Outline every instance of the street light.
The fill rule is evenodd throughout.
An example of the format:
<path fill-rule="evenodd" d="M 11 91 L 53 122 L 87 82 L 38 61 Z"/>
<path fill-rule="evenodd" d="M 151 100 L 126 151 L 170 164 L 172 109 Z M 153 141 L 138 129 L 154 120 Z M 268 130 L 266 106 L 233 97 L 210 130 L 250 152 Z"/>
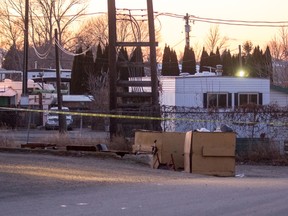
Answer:
<path fill-rule="evenodd" d="M 246 76 L 245 75 L 245 71 L 244 70 L 240 70 L 237 75 L 237 76 L 242 77 Z"/>

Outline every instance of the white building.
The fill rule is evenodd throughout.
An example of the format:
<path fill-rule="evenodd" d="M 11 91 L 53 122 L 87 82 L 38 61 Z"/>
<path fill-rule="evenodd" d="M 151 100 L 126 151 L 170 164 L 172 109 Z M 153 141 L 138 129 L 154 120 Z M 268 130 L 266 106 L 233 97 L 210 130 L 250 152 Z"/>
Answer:
<path fill-rule="evenodd" d="M 270 80 L 261 78 L 251 78 L 227 77 L 212 75 L 204 76 L 191 75 L 187 76 L 167 77 L 160 77 L 161 88 L 162 90 L 160 100 L 162 105 L 173 106 L 198 107 L 205 108 L 210 108 L 214 107 L 223 108 L 231 108 L 252 102 L 261 105 L 266 105 L 270 103 Z"/>
<path fill-rule="evenodd" d="M 44 78 L 44 79 L 48 78 L 52 78 L 56 79 L 56 69 L 50 69 L 40 68 L 38 69 L 31 69 L 27 71 L 27 75 L 28 79 L 40 79 Z M 61 68 L 60 73 L 61 78 L 66 78 L 71 79 L 71 70 L 69 69 L 62 69 Z"/>
<path fill-rule="evenodd" d="M 281 107 L 288 107 L 288 88 L 280 87 L 282 86 L 271 85 L 270 92 L 270 103 L 272 104 L 276 104 Z"/>

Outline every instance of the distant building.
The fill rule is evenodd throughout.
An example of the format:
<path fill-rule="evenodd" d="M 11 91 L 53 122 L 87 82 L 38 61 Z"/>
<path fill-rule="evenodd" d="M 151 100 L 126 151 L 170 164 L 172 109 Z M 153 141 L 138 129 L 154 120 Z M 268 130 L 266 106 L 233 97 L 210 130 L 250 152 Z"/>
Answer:
<path fill-rule="evenodd" d="M 40 83 L 36 83 L 32 80 L 28 80 L 27 87 L 28 87 L 29 99 L 29 105 L 34 106 L 39 106 L 41 105 L 46 110 L 53 100 L 53 96 L 52 93 L 56 91 L 55 90 L 53 86 L 48 84 L 44 84 L 42 87 Z M 13 81 L 9 79 L 6 79 L 0 82 L 0 106 L 18 106 L 20 103 L 22 92 L 22 81 Z M 38 93 L 43 92 L 40 99 L 40 95 Z"/>
<path fill-rule="evenodd" d="M 55 78 L 56 80 L 56 69 L 52 69 L 41 68 L 37 69 L 31 69 L 27 71 L 28 75 L 27 74 L 28 79 L 34 79 L 51 78 Z M 69 69 L 61 69 L 60 72 L 61 78 L 70 78 L 71 80 L 71 70 Z"/>
<path fill-rule="evenodd" d="M 56 90 L 57 88 L 56 82 L 57 83 L 56 69 L 46 69 L 40 68 L 38 69 L 31 69 L 27 71 L 28 75 L 27 74 L 28 79 L 34 80 L 36 82 L 40 83 L 44 83 L 53 85 Z M 61 84 L 61 90 L 63 94 L 68 94 L 70 93 L 71 73 L 72 73 L 70 69 L 62 69 L 60 70 Z"/>
<path fill-rule="evenodd" d="M 276 86 L 288 87 L 288 61 L 278 60 L 273 62 L 273 84 L 278 85 Z"/>

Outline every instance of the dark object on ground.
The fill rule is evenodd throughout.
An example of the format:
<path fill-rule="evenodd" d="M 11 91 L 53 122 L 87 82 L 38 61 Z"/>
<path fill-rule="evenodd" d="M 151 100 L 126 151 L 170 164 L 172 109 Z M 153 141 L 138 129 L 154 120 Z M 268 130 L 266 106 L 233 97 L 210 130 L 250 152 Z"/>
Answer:
<path fill-rule="evenodd" d="M 106 144 L 97 144 L 96 146 L 98 151 L 101 152 L 108 152 L 113 153 L 120 156 L 122 158 L 127 154 L 131 154 L 127 151 L 120 151 L 114 150 L 116 151 L 112 150 L 110 151 L 107 146 Z"/>
<path fill-rule="evenodd" d="M 96 146 L 98 151 L 102 152 L 101 151 L 103 152 L 104 151 L 109 151 L 107 145 L 105 144 L 97 144 Z"/>
<path fill-rule="evenodd" d="M 66 150 L 69 151 L 97 151 L 95 146 L 66 146 Z"/>
<path fill-rule="evenodd" d="M 52 144 L 38 143 L 27 143 L 25 144 L 21 144 L 21 148 L 29 148 L 33 149 L 38 148 L 44 149 L 49 148 L 57 149 L 56 146 L 56 144 Z"/>
<path fill-rule="evenodd" d="M 222 132 L 233 132 L 233 129 L 227 125 L 226 124 L 222 124 L 220 128 Z"/>

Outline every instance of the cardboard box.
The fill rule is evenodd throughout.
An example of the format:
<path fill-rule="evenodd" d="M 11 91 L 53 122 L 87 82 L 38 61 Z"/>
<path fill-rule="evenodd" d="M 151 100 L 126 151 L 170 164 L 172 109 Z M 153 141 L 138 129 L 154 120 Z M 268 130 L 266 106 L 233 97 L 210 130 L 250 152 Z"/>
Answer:
<path fill-rule="evenodd" d="M 191 144 L 190 148 L 191 150 L 189 153 L 189 145 L 188 140 L 185 146 L 184 155 L 185 159 L 184 170 L 187 172 L 212 175 L 219 176 L 235 176 L 235 155 L 236 141 L 236 137 L 235 133 L 231 132 L 193 132 L 191 139 Z"/>
<path fill-rule="evenodd" d="M 157 163 L 158 157 L 161 164 L 167 164 L 171 163 L 172 158 L 176 169 L 184 169 L 184 144 L 186 136 L 186 133 L 174 132 L 168 132 L 146 131 L 135 131 L 135 139 L 133 147 L 133 151 L 140 152 L 152 153 L 152 147 L 155 140 L 157 140 L 156 144 L 157 150 L 158 148 L 157 155 L 153 155 L 153 161 L 151 164 L 153 168 L 157 168 L 160 163 Z"/>

